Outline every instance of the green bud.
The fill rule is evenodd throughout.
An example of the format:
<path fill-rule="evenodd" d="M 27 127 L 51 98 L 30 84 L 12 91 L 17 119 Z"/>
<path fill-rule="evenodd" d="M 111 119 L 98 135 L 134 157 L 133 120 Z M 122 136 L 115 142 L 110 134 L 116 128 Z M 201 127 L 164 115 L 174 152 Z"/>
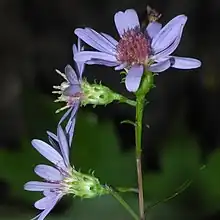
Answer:
<path fill-rule="evenodd" d="M 95 84 L 90 84 L 84 79 L 81 84 L 82 94 L 83 92 L 83 97 L 81 100 L 81 104 L 85 106 L 85 105 L 90 104 L 95 105 L 93 106 L 100 105 L 106 105 L 114 101 L 115 100 L 119 100 L 120 95 L 112 91 L 112 90 L 105 86 L 100 83 L 99 84 L 93 83 Z"/>
<path fill-rule="evenodd" d="M 72 169 L 71 174 L 71 175 L 64 179 L 63 182 L 62 181 L 64 191 L 68 194 L 72 194 L 75 196 L 73 197 L 88 198 L 94 198 L 94 197 L 103 195 L 109 193 L 103 185 L 101 185 L 98 179 L 99 178 L 94 177 L 93 172 L 91 175 L 87 174 L 84 174 L 75 170 L 76 169 Z"/>
<path fill-rule="evenodd" d="M 86 106 L 87 104 L 91 104 L 95 107 L 97 105 L 105 105 L 109 104 L 114 101 L 118 101 L 121 103 L 126 103 L 130 105 L 135 106 L 136 105 L 135 101 L 130 100 L 123 96 L 119 94 L 114 92 L 106 86 L 105 86 L 100 83 L 94 83 L 92 84 L 88 83 L 86 79 L 77 79 L 75 83 L 71 83 L 67 78 L 67 76 L 63 73 L 57 70 L 56 70 L 58 74 L 62 76 L 65 80 L 66 81 L 62 82 L 59 86 L 54 86 L 52 87 L 56 90 L 51 93 L 58 94 L 58 96 L 55 102 L 62 102 L 66 103 L 66 105 L 57 110 L 56 113 L 60 113 L 59 112 L 71 107 L 75 105 L 76 102 L 80 102 L 82 106 Z M 75 87 L 76 90 L 72 90 L 71 94 L 70 92 L 66 93 L 67 90 L 71 88 L 71 87 Z"/>

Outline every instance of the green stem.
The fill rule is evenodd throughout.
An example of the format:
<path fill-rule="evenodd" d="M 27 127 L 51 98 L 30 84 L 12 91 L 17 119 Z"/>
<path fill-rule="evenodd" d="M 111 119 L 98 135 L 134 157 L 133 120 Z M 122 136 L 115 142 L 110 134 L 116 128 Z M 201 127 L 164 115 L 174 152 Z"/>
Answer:
<path fill-rule="evenodd" d="M 116 94 L 115 96 L 115 100 L 117 100 L 121 103 L 125 103 L 134 107 L 136 106 L 136 101 L 129 99 L 119 94 Z"/>
<path fill-rule="evenodd" d="M 139 197 L 138 195 L 139 203 L 139 210 L 140 220 L 144 220 L 145 219 L 144 206 L 143 184 L 142 169 L 141 164 L 142 166 L 141 160 L 141 156 L 142 150 L 141 145 L 142 147 L 142 131 L 143 117 L 143 113 L 145 102 L 145 97 L 146 95 L 152 87 L 153 85 L 153 76 L 151 72 L 145 72 L 140 86 L 137 92 L 136 93 L 136 118 L 135 135 L 136 155 L 136 159 L 137 175 L 138 183 Z"/>
<path fill-rule="evenodd" d="M 138 193 L 138 189 L 136 188 L 130 188 L 120 187 L 116 187 L 116 191 L 124 193 L 128 192 L 137 193 Z"/>
<path fill-rule="evenodd" d="M 108 187 L 108 190 L 111 195 L 126 209 L 135 220 L 139 220 L 139 217 L 138 216 L 128 204 L 119 194 L 112 189 L 113 188 Z"/>
<path fill-rule="evenodd" d="M 143 220 L 144 220 L 144 205 L 143 186 L 142 170 L 141 163 L 141 148 L 142 130 L 142 123 L 143 113 L 144 99 L 142 96 L 138 96 L 140 97 L 137 97 L 136 116 L 135 136 L 136 148 L 136 160 L 137 174 L 138 180 L 139 198 L 139 209 L 140 219 Z"/>

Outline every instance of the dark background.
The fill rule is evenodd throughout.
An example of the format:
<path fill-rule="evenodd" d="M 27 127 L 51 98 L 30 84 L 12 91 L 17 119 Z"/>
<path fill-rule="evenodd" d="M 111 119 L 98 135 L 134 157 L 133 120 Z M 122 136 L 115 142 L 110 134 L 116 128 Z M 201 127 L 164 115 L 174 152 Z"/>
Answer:
<path fill-rule="evenodd" d="M 163 14 L 160 21 L 164 24 L 177 15 L 183 13 L 189 16 L 181 43 L 176 53 L 177 55 L 199 58 L 202 62 L 202 67 L 196 70 L 183 71 L 175 69 L 171 69 L 155 77 L 155 87 L 148 96 L 149 103 L 146 107 L 144 121 L 145 125 L 143 137 L 143 160 L 145 183 L 145 196 L 146 206 L 173 195 L 177 192 L 178 196 L 149 210 L 149 215 L 147 219 L 195 219 L 208 220 L 220 218 L 220 166 L 219 135 L 220 85 L 219 66 L 220 48 L 219 44 L 220 34 L 218 25 L 220 20 L 220 2 L 216 0 L 205 1 L 201 0 L 156 0 L 152 1 L 136 0 L 107 1 L 99 0 L 47 0 L 0 0 L 0 92 L 1 96 L 0 111 L 0 219 L 29 219 L 38 212 L 32 208 L 32 203 L 41 196 L 37 193 L 24 192 L 22 186 L 27 181 L 37 179 L 32 170 L 39 162 L 45 162 L 31 146 L 30 141 L 34 138 L 46 140 L 46 130 L 55 131 L 57 123 L 62 114 L 55 115 L 55 111 L 62 105 L 53 103 L 55 96 L 51 94 L 52 86 L 60 84 L 62 80 L 60 76 L 56 74 L 55 69 L 63 70 L 66 64 L 73 64 L 72 57 L 72 44 L 77 41 L 73 33 L 75 28 L 88 26 L 100 31 L 108 33 L 118 39 L 117 33 L 113 21 L 113 16 L 117 11 L 135 8 L 143 20 L 147 4 Z M 86 172 L 91 168 L 96 171 L 102 182 L 116 185 L 135 186 L 134 147 L 133 129 L 131 125 L 119 124 L 124 119 L 134 119 L 134 108 L 124 105 L 112 104 L 106 107 L 88 107 L 80 109 L 73 149 L 73 163 Z M 108 197 L 98 198 L 91 201 L 72 200 L 71 197 L 65 199 L 54 209 L 51 219 L 130 219 L 127 213 L 115 201 Z M 121 83 L 119 73 L 110 68 L 98 66 L 88 66 L 84 74 L 91 83 L 96 79 L 114 90 L 132 98 Z M 132 204 L 136 204 L 137 200 L 135 195 L 127 196 L 128 201 Z M 191 185 L 187 187 L 182 186 L 188 180 L 192 181 Z M 187 189 L 180 193 L 180 186 Z M 205 164 L 205 169 L 199 169 Z"/>

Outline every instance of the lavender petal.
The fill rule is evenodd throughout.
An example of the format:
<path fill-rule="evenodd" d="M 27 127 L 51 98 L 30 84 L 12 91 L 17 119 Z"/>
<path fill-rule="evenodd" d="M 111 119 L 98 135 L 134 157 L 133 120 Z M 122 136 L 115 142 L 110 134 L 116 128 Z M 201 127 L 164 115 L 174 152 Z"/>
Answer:
<path fill-rule="evenodd" d="M 183 25 L 180 29 L 179 34 L 175 39 L 168 47 L 161 51 L 156 54 L 153 59 L 156 60 L 160 60 L 160 59 L 164 60 L 164 58 L 169 56 L 169 55 L 175 51 L 178 46 L 180 42 L 183 31 Z"/>
<path fill-rule="evenodd" d="M 129 29 L 140 28 L 140 25 L 138 17 L 136 11 L 133 9 L 128 9 L 124 12 L 120 11 L 115 14 L 114 19 L 117 30 L 120 36 L 122 36 L 126 30 L 127 31 Z"/>
<path fill-rule="evenodd" d="M 31 220 L 37 219 L 40 220 L 44 220 L 45 218 L 50 212 L 54 207 L 58 201 L 63 197 L 61 196 L 57 196 L 52 202 L 48 204 L 48 207 L 37 216 Z"/>
<path fill-rule="evenodd" d="M 46 198 L 48 196 L 52 196 L 57 195 L 58 192 L 55 190 L 54 191 L 50 189 L 47 189 L 43 191 L 43 194 Z"/>
<path fill-rule="evenodd" d="M 53 133 L 49 131 L 47 131 L 48 136 L 52 138 L 53 139 L 58 142 L 58 140 L 57 136 Z"/>
<path fill-rule="evenodd" d="M 177 41 L 178 43 L 181 37 L 182 31 L 187 20 L 187 17 L 184 15 L 179 15 L 174 18 L 163 27 L 157 35 L 153 38 L 152 43 L 151 45 L 155 54 L 156 54 L 170 47 L 170 46 L 178 37 L 178 41 Z"/>
<path fill-rule="evenodd" d="M 71 148 L 72 142 L 72 141 L 74 133 L 75 128 L 76 118 L 73 118 L 71 124 L 70 128 L 69 129 L 68 134 L 69 138 L 68 136 L 69 141 L 69 145 Z"/>
<path fill-rule="evenodd" d="M 171 67 L 181 69 L 192 69 L 197 68 L 201 66 L 201 61 L 198 60 L 193 58 L 182 57 L 172 56 L 171 60 L 172 59 L 174 59 L 174 63 L 171 66 Z"/>
<path fill-rule="evenodd" d="M 69 130 L 72 125 L 72 121 L 74 117 L 75 119 L 76 115 L 76 114 L 78 110 L 80 102 L 76 102 L 72 109 L 70 117 L 65 128 L 66 133 L 69 133 Z"/>
<path fill-rule="evenodd" d="M 109 41 L 104 37 L 100 34 L 94 30 L 89 28 L 81 29 L 83 28 L 77 28 L 74 32 L 77 36 L 89 45 L 94 48 L 98 50 L 99 51 L 111 54 L 115 54 L 115 49 Z"/>
<path fill-rule="evenodd" d="M 107 38 L 101 34 L 90 28 L 85 28 L 85 29 L 90 36 L 94 39 L 101 44 L 102 44 L 103 48 L 105 48 L 104 52 L 107 52 L 111 54 L 115 54 L 116 52 L 116 48 L 112 43 L 112 42 L 107 39 L 109 38 Z"/>
<path fill-rule="evenodd" d="M 64 161 L 67 167 L 70 166 L 69 159 L 69 148 L 66 136 L 61 126 L 59 125 L 58 124 L 57 133 L 57 134 L 59 142 L 61 152 L 64 159 Z"/>
<path fill-rule="evenodd" d="M 115 56 L 102 52 L 92 51 L 84 51 L 80 52 L 76 54 L 75 53 L 74 60 L 77 62 L 85 62 L 90 60 L 95 59 L 103 60 L 113 62 L 117 62 L 117 60 Z"/>
<path fill-rule="evenodd" d="M 40 140 L 36 139 L 34 139 L 33 141 L 32 139 L 32 144 L 35 149 L 42 155 L 54 164 L 59 167 L 66 169 L 66 167 L 63 159 L 61 155 L 52 147 L 48 144 Z"/>
<path fill-rule="evenodd" d="M 69 108 L 61 118 L 58 124 L 60 124 L 68 117 L 71 112 L 73 108 L 73 106 L 70 108 Z M 58 143 L 58 139 L 57 137 L 57 141 Z"/>
<path fill-rule="evenodd" d="M 79 52 L 75 44 L 73 44 L 72 49 L 73 53 L 73 57 L 76 53 L 80 52 L 80 49 Z M 79 37 L 78 39 L 80 39 Z"/>
<path fill-rule="evenodd" d="M 128 66 L 127 63 L 123 63 L 115 67 L 115 70 L 121 70 Z"/>
<path fill-rule="evenodd" d="M 171 65 L 171 63 L 169 59 L 163 61 L 161 61 L 155 64 L 150 65 L 148 68 L 148 70 L 155 73 L 162 72 L 169 68 Z"/>
<path fill-rule="evenodd" d="M 63 93 L 65 96 L 73 96 L 77 93 L 81 92 L 81 88 L 79 84 L 73 84 L 75 85 L 71 85 L 64 90 Z"/>
<path fill-rule="evenodd" d="M 86 64 L 93 65 L 102 65 L 110 67 L 113 67 L 119 64 L 115 62 L 106 61 L 106 60 L 97 59 L 93 59 L 88 61 L 87 60 Z"/>
<path fill-rule="evenodd" d="M 129 69 L 125 80 L 125 84 L 128 91 L 132 92 L 136 92 L 139 87 L 143 73 L 144 67 L 141 65 L 137 65 L 133 66 Z"/>
<path fill-rule="evenodd" d="M 147 27 L 146 30 L 147 33 L 150 38 L 152 39 L 158 34 L 162 27 L 162 24 L 158 22 L 154 21 L 155 22 L 150 22 Z"/>
<path fill-rule="evenodd" d="M 47 208 L 54 199 L 54 197 L 57 195 L 52 194 L 52 195 L 44 197 L 41 199 L 35 202 L 34 206 L 36 206 L 34 207 L 40 210 L 43 210 Z"/>
<path fill-rule="evenodd" d="M 73 68 L 69 65 L 68 64 L 65 68 L 65 74 L 68 80 L 71 84 L 79 84 L 79 81 L 76 73 Z"/>
<path fill-rule="evenodd" d="M 118 43 L 118 41 L 116 40 L 111 36 L 105 33 L 101 33 L 101 35 L 102 35 L 111 43 L 113 47 L 116 47 Z"/>
<path fill-rule="evenodd" d="M 53 181 L 60 181 L 64 178 L 63 177 L 60 172 L 61 171 L 59 171 L 55 168 L 51 166 L 47 165 L 37 165 L 34 170 L 37 175 L 41 177 L 50 182 Z"/>
<path fill-rule="evenodd" d="M 24 185 L 24 189 L 28 191 L 42 191 L 46 190 L 55 189 L 60 187 L 60 184 L 52 183 L 43 182 L 35 181 L 30 181 L 28 182 Z"/>
<path fill-rule="evenodd" d="M 83 72 L 84 72 L 85 67 L 85 63 L 81 62 L 75 62 L 75 67 L 77 71 L 78 77 L 79 75 L 79 80 L 81 80 Z M 78 40 L 78 44 L 77 48 L 75 44 L 73 44 L 73 49 L 72 47 L 73 51 L 73 58 L 75 54 L 79 52 L 84 50 L 83 46 L 82 48 L 81 45 L 81 41 L 79 37 Z"/>
<path fill-rule="evenodd" d="M 70 146 L 71 148 L 72 143 L 72 139 L 74 134 L 76 119 L 76 113 L 79 107 L 79 103 L 80 105 L 79 101 L 74 107 L 71 113 L 71 115 L 69 119 L 65 128 L 65 130 L 68 135 L 69 148 Z"/>

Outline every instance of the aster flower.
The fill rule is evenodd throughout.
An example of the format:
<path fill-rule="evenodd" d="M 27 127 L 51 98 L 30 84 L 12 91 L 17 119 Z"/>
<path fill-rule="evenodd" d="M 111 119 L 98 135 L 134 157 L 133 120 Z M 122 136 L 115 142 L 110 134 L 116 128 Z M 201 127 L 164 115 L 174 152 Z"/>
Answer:
<path fill-rule="evenodd" d="M 60 125 L 68 116 L 70 118 L 69 119 L 66 125 L 65 130 L 66 134 L 68 135 L 69 145 L 70 147 L 71 145 L 74 131 L 76 119 L 76 114 L 79 107 L 80 91 L 80 82 L 82 79 L 82 75 L 84 71 L 85 65 L 83 62 L 75 62 L 75 70 L 69 65 L 66 66 L 65 70 L 65 74 L 60 72 L 61 71 L 57 70 L 55 71 L 62 76 L 65 80 L 66 81 L 61 84 L 61 86 L 54 86 L 54 88 L 59 90 L 61 91 L 53 91 L 53 93 L 57 93 L 62 95 L 55 101 L 57 102 L 62 101 L 67 102 L 66 106 L 62 107 L 55 112 L 58 113 L 68 108 L 67 112 L 63 115 L 59 122 Z M 79 38 L 78 37 L 78 42 L 77 47 L 74 43 L 73 48 L 73 55 L 79 52 L 84 50 L 85 49 L 81 46 L 81 42 Z"/>
<path fill-rule="evenodd" d="M 199 60 L 191 58 L 173 56 L 171 55 L 179 45 L 180 41 L 187 18 L 185 15 L 178 15 L 170 21 L 162 28 L 161 24 L 155 21 L 150 22 L 144 32 L 141 31 L 139 20 L 136 11 L 132 9 L 129 9 L 124 12 L 120 11 L 115 14 L 114 19 L 117 30 L 120 36 L 120 40 L 117 41 L 109 35 L 104 33 L 99 33 L 90 28 L 78 28 L 75 30 L 75 34 L 86 43 L 98 51 L 83 51 L 75 54 L 74 58 L 76 62 L 84 62 L 87 64 L 96 64 L 114 67 L 117 70 L 125 69 L 127 73 L 125 83 L 127 90 L 133 92 L 137 91 L 144 71 L 145 70 L 158 73 L 164 71 L 170 67 L 181 69 L 190 69 L 197 68 L 202 64 Z"/>
<path fill-rule="evenodd" d="M 36 166 L 34 170 L 36 174 L 44 179 L 44 182 L 36 181 L 32 181 L 28 182 L 24 185 L 24 189 L 30 191 L 38 191 L 43 193 L 44 197 L 41 199 L 35 202 L 34 206 L 38 209 L 43 211 L 40 214 L 33 218 L 34 219 L 43 220 L 50 212 L 54 207 L 59 200 L 65 195 L 70 194 L 83 198 L 91 198 L 108 193 L 104 187 L 99 183 L 99 180 L 92 175 L 83 174 L 75 170 L 74 166 L 71 167 L 69 159 L 69 146 L 64 131 L 59 124 L 57 131 L 57 136 L 50 135 L 54 142 L 52 146 L 40 140 L 35 139 L 32 142 L 33 147 L 41 154 L 51 162 L 54 164 L 54 167 L 47 165 L 40 165 Z"/>

